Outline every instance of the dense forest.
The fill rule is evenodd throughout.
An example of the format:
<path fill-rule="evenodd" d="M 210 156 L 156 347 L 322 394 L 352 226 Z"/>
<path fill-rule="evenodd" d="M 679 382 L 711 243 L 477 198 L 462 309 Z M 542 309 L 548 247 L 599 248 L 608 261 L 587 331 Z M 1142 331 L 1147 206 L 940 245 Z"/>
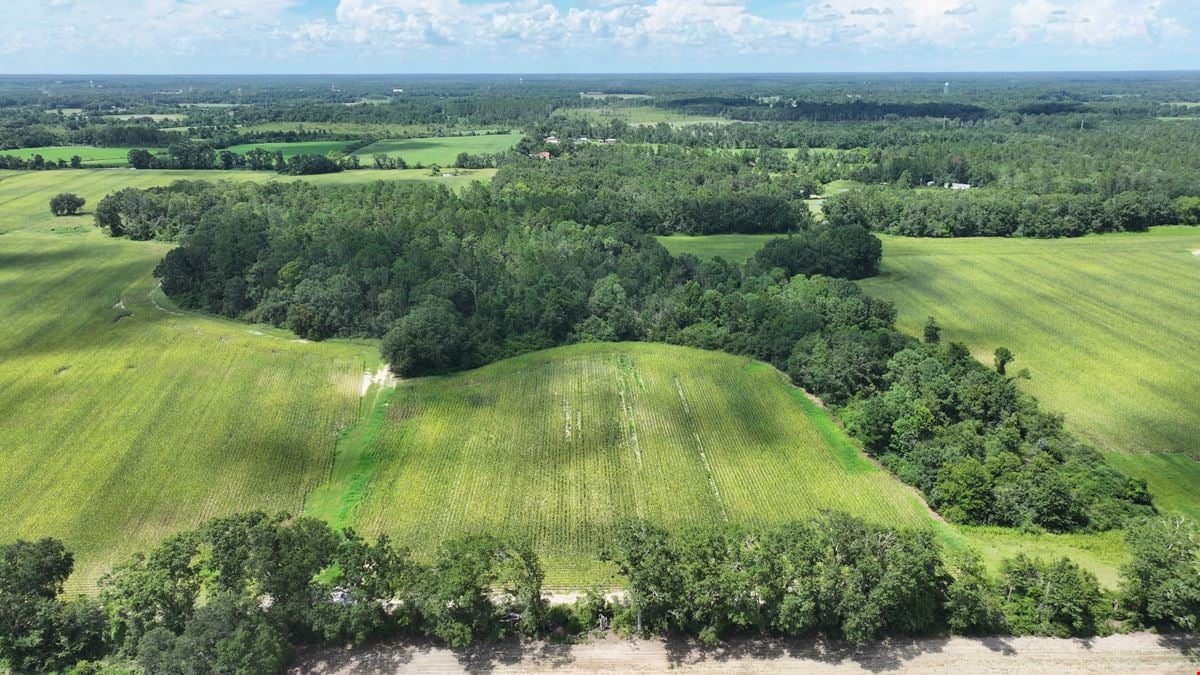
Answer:
<path fill-rule="evenodd" d="M 1088 637 L 1109 632 L 1112 621 L 1165 629 L 1194 629 L 1200 622 L 1200 535 L 1190 520 L 1162 518 L 1140 520 L 1126 534 L 1130 552 L 1119 593 L 1102 592 L 1096 578 L 1066 558 L 1045 563 L 1020 555 L 1002 562 L 998 575 L 989 574 L 976 556 L 947 554 L 929 532 L 885 529 L 836 513 L 762 532 L 722 526 L 670 533 L 644 521 L 625 524 L 605 554 L 629 583 L 625 595 L 607 598 L 595 591 L 584 594 L 572 605 L 549 605 L 542 595 L 543 572 L 537 554 L 524 545 L 484 535 L 446 541 L 432 560 L 418 560 L 383 536 L 372 543 L 351 530 L 334 531 L 323 521 L 257 512 L 212 519 L 193 530 L 178 533 L 119 565 L 101 581 L 99 597 L 64 598 L 63 585 L 74 566 L 74 557 L 58 540 L 18 541 L 0 547 L 0 656 L 17 672 L 98 672 L 126 672 L 136 668 L 153 673 L 283 673 L 296 646 L 347 645 L 396 635 L 425 636 L 457 648 L 514 635 L 562 642 L 605 628 L 624 635 L 685 634 L 710 644 L 733 635 L 825 637 L 859 643 L 891 635 L 998 634 Z"/>
<path fill-rule="evenodd" d="M 587 224 L 630 223 L 646 231 L 662 234 L 783 233 L 805 228 L 814 221 L 805 201 L 817 188 L 815 181 L 792 174 L 772 174 L 768 167 L 758 166 L 759 153 L 733 153 L 665 147 L 610 147 L 582 145 L 575 148 L 569 161 L 517 162 L 506 164 L 493 181 L 502 199 L 523 211 L 548 210 L 557 217 Z M 788 161 L 779 153 L 776 168 L 787 169 Z"/>

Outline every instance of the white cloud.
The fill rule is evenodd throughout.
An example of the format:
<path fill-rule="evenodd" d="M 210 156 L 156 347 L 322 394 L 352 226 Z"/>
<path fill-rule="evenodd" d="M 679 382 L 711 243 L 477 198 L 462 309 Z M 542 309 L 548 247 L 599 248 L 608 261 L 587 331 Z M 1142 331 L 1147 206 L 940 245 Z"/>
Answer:
<path fill-rule="evenodd" d="M 1178 20 L 1164 15 L 1162 3 L 1156 0 L 1145 2 L 1127 2 L 1119 0 L 1024 0 L 1010 9 L 1010 28 L 1001 37 L 1021 42 L 1037 42 L 1085 47 L 1102 47 L 1124 42 L 1153 40 L 1156 36 L 1177 37 L 1188 32 Z"/>
<path fill-rule="evenodd" d="M 379 58 L 396 65 L 458 58 L 462 64 L 478 63 L 482 69 L 521 69 L 524 55 L 567 66 L 590 62 L 602 67 L 613 59 L 647 67 L 725 66 L 737 60 L 779 70 L 800 66 L 796 56 L 818 54 L 835 64 L 838 53 L 868 59 L 883 49 L 910 59 L 941 51 L 942 64 L 965 55 L 987 56 L 1001 68 L 1009 64 L 1002 55 L 1033 46 L 1075 51 L 1123 46 L 1136 53 L 1186 34 L 1200 19 L 1186 14 L 1193 0 L 788 0 L 767 10 L 752 10 L 747 0 L 575 0 L 568 6 L 545 0 L 342 0 L 324 16 L 288 11 L 309 4 L 302 0 L 46 0 L 4 9 L 7 23 L 21 28 L 0 32 L 0 51 L 17 55 L 33 44 L 53 44 L 63 57 L 115 58 L 151 66 L 189 60 L 221 59 L 223 63 L 311 63 L 324 67 L 321 54 L 344 62 Z M 1174 48 L 1196 52 L 1187 40 L 1179 40 Z"/>
<path fill-rule="evenodd" d="M 963 16 L 977 12 L 979 8 L 973 3 L 969 2 L 942 12 L 946 15 L 957 16 Z"/>

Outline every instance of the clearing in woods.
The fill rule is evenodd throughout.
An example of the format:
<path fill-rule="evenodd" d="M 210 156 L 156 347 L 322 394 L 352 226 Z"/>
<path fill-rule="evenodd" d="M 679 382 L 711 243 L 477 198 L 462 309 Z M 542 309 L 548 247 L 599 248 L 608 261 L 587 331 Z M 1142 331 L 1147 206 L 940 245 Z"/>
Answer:
<path fill-rule="evenodd" d="M 1109 461 L 1128 474 L 1146 479 L 1159 507 L 1200 516 L 1200 422 L 1194 405 L 1200 398 L 1200 261 L 1192 252 L 1200 246 L 1200 229 L 1192 227 L 1159 227 L 1145 233 L 1125 233 L 1050 240 L 985 238 L 927 239 L 884 236 L 883 275 L 860 283 L 868 293 L 894 302 L 899 312 L 898 327 L 917 336 L 930 314 L 943 326 L 943 339 L 965 342 L 979 359 L 990 364 L 994 348 L 1005 345 L 1017 355 L 1010 369 L 1029 368 L 1033 378 L 1022 385 L 1053 410 L 1065 414 L 1067 425 L 1105 451 Z"/>
<path fill-rule="evenodd" d="M 782 234 L 723 234 L 701 235 L 672 235 L 655 237 L 672 255 L 690 254 L 702 258 L 721 257 L 730 262 L 740 263 L 752 257 L 768 240 L 788 236 Z"/>

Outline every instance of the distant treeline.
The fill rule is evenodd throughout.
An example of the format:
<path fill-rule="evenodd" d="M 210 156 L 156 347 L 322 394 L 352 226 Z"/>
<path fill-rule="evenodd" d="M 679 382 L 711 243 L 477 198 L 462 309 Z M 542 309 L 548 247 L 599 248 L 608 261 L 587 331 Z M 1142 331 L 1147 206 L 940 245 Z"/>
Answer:
<path fill-rule="evenodd" d="M 1003 561 L 994 577 L 972 551 L 951 556 L 928 531 L 889 530 L 838 513 L 763 530 L 721 526 L 668 532 L 648 522 L 627 522 L 604 553 L 628 582 L 624 595 L 610 600 L 595 592 L 584 593 L 573 605 L 550 606 L 542 596 L 543 571 L 538 555 L 526 544 L 477 535 L 443 542 L 433 560 L 421 561 L 383 536 L 371 543 L 349 529 L 336 531 L 316 519 L 248 513 L 211 519 L 194 530 L 177 533 L 120 564 L 101 580 L 99 597 L 64 598 L 63 585 L 74 568 L 74 557 L 58 540 L 18 541 L 0 547 L 0 660 L 14 672 L 284 673 L 296 647 L 315 645 L 345 646 L 399 635 L 429 638 L 458 649 L 512 635 L 566 641 L 606 628 L 623 635 L 684 634 L 711 645 L 733 635 L 822 637 L 859 643 L 891 636 L 962 634 L 1088 637 L 1111 632 L 1117 620 L 1137 627 L 1194 630 L 1200 620 L 1200 538 L 1188 519 L 1147 519 L 1126 534 L 1131 558 L 1122 568 L 1120 593 L 1103 592 L 1094 576 L 1066 558 L 1046 563 L 1020 555 Z"/>
<path fill-rule="evenodd" d="M 976 190 L 908 190 L 872 187 L 834 195 L 824 202 L 824 213 L 829 222 L 837 226 L 856 225 L 891 234 L 928 237 L 987 236 L 1066 237 L 1105 232 L 1143 231 L 1152 226 L 1182 222 L 1187 216 L 1188 199 L 1178 201 L 1179 209 L 1162 193 L 1123 192 L 1106 199 L 1096 194 L 1060 194 L 1030 195 L 1012 191 Z"/>
<path fill-rule="evenodd" d="M 0 155 L 4 148 L 31 148 L 62 145 L 82 145 L 104 147 L 162 147 L 184 139 L 184 134 L 162 130 L 152 126 L 129 124 L 91 124 L 72 129 L 62 130 L 35 124 L 24 124 L 8 129 L 0 125 Z"/>
<path fill-rule="evenodd" d="M 187 183 L 146 190 L 127 189 L 104 198 L 96 209 L 97 223 L 116 235 L 179 240 L 156 269 L 164 291 L 182 306 L 286 327 L 304 338 L 382 336 L 382 355 L 401 376 L 416 376 L 469 368 L 535 350 L 581 341 L 650 340 L 721 350 L 766 361 L 788 373 L 796 384 L 847 410 L 848 427 L 903 479 L 921 488 L 930 502 L 953 521 L 1067 531 L 1112 529 L 1131 516 L 1152 512 L 1144 484 L 1124 478 L 1062 428 L 1061 420 L 1041 410 L 1002 370 L 983 367 L 961 345 L 920 344 L 894 329 L 895 309 L 863 294 L 853 283 L 829 275 L 860 279 L 877 271 L 881 243 L 862 226 L 815 223 L 768 244 L 745 265 L 668 254 L 653 237 L 626 223 L 587 225 L 565 218 L 577 204 L 539 196 L 556 184 L 499 181 L 453 193 L 437 185 L 393 183 L 320 188 L 305 184 L 246 185 Z"/>
<path fill-rule="evenodd" d="M 685 98 L 678 98 L 661 101 L 659 105 L 695 115 L 717 115 L 743 121 L 792 121 L 799 120 L 833 122 L 856 121 L 873 121 L 891 118 L 931 117 L 970 120 L 980 119 L 988 115 L 988 110 L 976 105 L 948 102 L 887 102 L 856 100 L 844 102 L 834 102 L 794 99 L 764 103 L 752 98 L 700 96 Z"/>

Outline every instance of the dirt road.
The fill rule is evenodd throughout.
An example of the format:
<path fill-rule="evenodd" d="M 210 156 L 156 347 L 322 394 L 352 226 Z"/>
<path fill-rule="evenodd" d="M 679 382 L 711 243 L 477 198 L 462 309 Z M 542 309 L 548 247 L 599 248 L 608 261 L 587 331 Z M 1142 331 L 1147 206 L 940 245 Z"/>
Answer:
<path fill-rule="evenodd" d="M 736 641 L 720 649 L 706 650 L 691 642 L 667 640 L 629 640 L 608 636 L 577 645 L 556 645 L 540 642 L 520 643 L 513 641 L 461 653 L 424 643 L 396 642 L 349 650 L 325 650 L 302 655 L 291 673 L 354 675 L 391 673 L 526 672 L 598 673 L 660 672 L 703 673 L 859 673 L 863 672 L 978 673 L 1019 673 L 1029 675 L 1044 673 L 1122 673 L 1191 675 L 1200 671 L 1200 637 L 1170 637 L 1140 633 L 1085 640 L 1063 640 L 1044 638 L 1016 638 L 896 640 L 859 647 L 806 640 Z"/>

